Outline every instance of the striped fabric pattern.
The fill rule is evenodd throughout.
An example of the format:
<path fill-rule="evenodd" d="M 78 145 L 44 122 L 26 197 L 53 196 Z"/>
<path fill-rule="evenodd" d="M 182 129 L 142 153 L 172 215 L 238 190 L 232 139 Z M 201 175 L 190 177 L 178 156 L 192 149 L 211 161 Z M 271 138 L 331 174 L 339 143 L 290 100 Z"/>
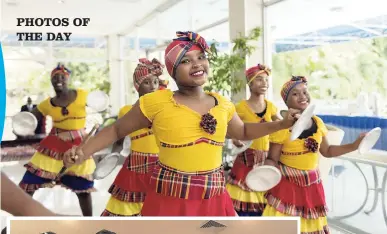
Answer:
<path fill-rule="evenodd" d="M 271 73 L 271 69 L 267 67 L 266 66 L 261 64 L 257 64 L 257 65 L 250 68 L 245 71 L 245 76 L 248 83 L 248 84 L 254 80 L 257 77 L 261 74 L 262 74 L 266 73 L 269 77 Z"/>
<path fill-rule="evenodd" d="M 151 61 L 145 58 L 141 58 L 136 68 L 135 69 L 133 76 L 133 83 L 134 85 L 136 90 L 138 91 L 139 87 L 143 81 L 147 78 L 151 76 L 156 76 L 158 77 L 162 75 L 164 66 L 155 58 Z"/>
<path fill-rule="evenodd" d="M 179 198 L 183 199 L 194 200 L 208 199 L 223 194 L 225 191 L 225 180 L 223 172 L 223 168 L 220 167 L 209 171 L 204 171 L 192 173 L 184 172 L 171 168 L 158 162 L 153 172 L 151 179 L 151 184 L 156 193 L 166 196 Z"/>
<path fill-rule="evenodd" d="M 307 84 L 307 80 L 305 77 L 301 76 L 292 76 L 292 78 L 283 85 L 281 89 L 281 96 L 283 99 L 285 103 L 286 103 L 289 94 L 292 89 L 297 85 L 303 83 Z"/>
<path fill-rule="evenodd" d="M 239 162 L 242 163 L 247 166 L 250 167 L 263 165 L 265 163 L 264 162 L 268 156 L 268 151 L 259 150 L 255 150 L 250 148 L 245 151 L 239 154 L 238 155 L 235 161 L 235 162 Z"/>
<path fill-rule="evenodd" d="M 274 196 L 270 194 L 266 196 L 267 201 L 267 205 L 268 204 L 280 212 L 284 214 L 286 214 L 290 216 L 296 216 L 301 217 L 307 219 L 316 219 L 320 217 L 325 217 L 327 216 L 327 212 L 328 210 L 326 206 L 322 206 L 313 208 L 305 209 L 302 207 L 298 207 L 292 204 L 287 204 L 283 203 L 280 199 L 274 197 Z"/>
<path fill-rule="evenodd" d="M 148 136 L 153 135 L 153 131 L 148 131 L 148 132 L 140 134 L 141 135 L 138 135 L 131 137 L 131 140 L 135 140 Z"/>
<path fill-rule="evenodd" d="M 113 184 L 109 189 L 108 192 L 115 198 L 121 201 L 128 202 L 133 202 L 137 203 L 138 202 L 144 202 L 146 194 L 143 192 L 133 192 L 122 189 L 118 186 Z"/>
<path fill-rule="evenodd" d="M 211 53 L 208 45 L 204 38 L 198 34 L 190 31 L 185 32 L 177 31 L 176 34 L 177 38 L 172 41 L 167 47 L 165 51 L 165 64 L 168 72 L 172 78 L 175 78 L 177 68 L 185 54 L 189 51 L 194 50 L 200 50 L 207 53 Z"/>
<path fill-rule="evenodd" d="M 127 215 L 123 215 L 115 214 L 105 209 L 102 213 L 101 216 L 103 217 L 107 216 L 108 217 L 128 217 Z M 140 215 L 132 215 L 133 217 L 138 216 Z"/>
<path fill-rule="evenodd" d="M 282 175 L 288 180 L 293 183 L 301 187 L 306 187 L 316 183 L 321 183 L 321 179 L 319 170 L 318 169 L 314 170 L 301 170 L 286 166 L 287 165 L 281 164 L 280 163 L 279 168 L 280 170 Z"/>
<path fill-rule="evenodd" d="M 56 128 L 52 128 L 48 136 L 40 142 L 40 144 L 36 147 L 36 151 L 48 156 L 54 159 L 59 160 L 63 160 L 63 155 L 65 151 L 69 148 L 68 145 L 77 145 L 81 143 L 84 138 L 87 134 L 84 129 L 76 130 L 64 130 Z M 64 141 L 67 144 L 63 144 Z"/>
<path fill-rule="evenodd" d="M 219 142 L 206 138 L 200 138 L 196 140 L 197 141 L 186 143 L 187 144 L 175 145 L 169 144 L 162 142 L 160 142 L 161 147 L 170 148 L 179 148 L 191 146 L 202 143 L 205 143 L 217 146 L 224 146 L 225 143 L 223 142 Z"/>
<path fill-rule="evenodd" d="M 132 151 L 128 159 L 128 163 L 127 168 L 128 170 L 133 171 L 137 173 L 143 173 L 141 174 L 149 173 L 151 169 L 155 166 L 158 159 L 158 154 L 147 153 L 141 152 Z"/>
<path fill-rule="evenodd" d="M 71 74 L 71 71 L 62 64 L 58 63 L 57 67 L 52 70 L 51 75 L 50 77 L 52 78 L 57 74 L 64 74 L 64 76 L 68 78 Z"/>
<path fill-rule="evenodd" d="M 249 212 L 262 212 L 264 209 L 266 205 L 265 203 L 257 203 L 245 202 L 233 199 L 233 204 L 236 211 Z"/>

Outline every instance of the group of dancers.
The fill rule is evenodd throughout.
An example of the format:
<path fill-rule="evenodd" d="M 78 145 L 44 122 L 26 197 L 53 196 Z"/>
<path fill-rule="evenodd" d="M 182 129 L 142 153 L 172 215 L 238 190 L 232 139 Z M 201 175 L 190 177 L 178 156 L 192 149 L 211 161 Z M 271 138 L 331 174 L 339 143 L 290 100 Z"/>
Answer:
<path fill-rule="evenodd" d="M 306 77 L 294 76 L 282 86 L 281 95 L 289 110 L 284 119 L 277 116 L 277 107 L 265 97 L 271 73 L 270 69 L 261 63 L 246 70 L 247 83 L 251 92 L 250 98 L 235 105 L 219 94 L 202 90 L 210 70 L 207 54 L 211 52 L 204 38 L 193 32 L 177 32 L 177 37 L 165 49 L 165 67 L 179 89 L 174 92 L 165 88 L 165 81 L 160 79 L 164 66 L 157 60 L 141 59 L 133 74 L 133 82 L 140 99 L 133 105 L 121 107 L 119 118 L 114 124 L 104 128 L 85 143 L 86 91 L 79 89 L 73 90 L 68 87 L 71 72 L 62 65 L 55 68 L 51 74 L 51 81 L 56 93 L 55 97 L 47 99 L 38 105 L 33 113 L 38 119 L 49 114 L 53 120 L 53 128 L 46 138 L 42 141 L 29 163 L 25 165 L 27 170 L 19 187 L 32 196 L 37 189 L 50 186 L 64 164 L 68 169 L 57 183 L 76 192 L 84 216 L 92 216 L 91 192 L 95 191 L 92 174 L 96 167 L 92 155 L 126 137 L 131 138 L 131 152 L 125 161 L 109 190 L 111 196 L 101 216 L 296 216 L 301 217 L 301 234 L 328 234 L 327 211 L 323 187 L 318 168 L 318 152 L 327 157 L 336 157 L 357 149 L 363 135 L 351 144 L 336 146 L 330 145 L 326 135 L 328 131 L 323 121 L 317 116 L 312 117 L 312 126 L 294 141 L 290 140 L 290 129 L 303 111 L 308 107 L 310 100 Z M 266 192 L 255 192 L 247 186 L 245 180 L 248 172 L 260 165 L 276 166 L 281 172 L 282 178 L 278 185 Z M 226 179 L 222 166 L 222 149 L 226 138 L 232 139 L 235 147 L 241 147 L 244 140 L 253 140 L 252 146 L 238 155 Z"/>

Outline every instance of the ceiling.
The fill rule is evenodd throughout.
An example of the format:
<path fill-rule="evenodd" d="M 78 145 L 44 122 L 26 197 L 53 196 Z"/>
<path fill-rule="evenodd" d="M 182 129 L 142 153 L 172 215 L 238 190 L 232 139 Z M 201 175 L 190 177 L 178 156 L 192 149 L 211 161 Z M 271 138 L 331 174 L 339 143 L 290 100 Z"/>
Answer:
<path fill-rule="evenodd" d="M 199 28 L 228 15 L 228 0 L 198 0 L 194 1 L 184 0 L 77 0 L 36 0 L 32 1 L 28 0 L 2 0 L 2 23 L 1 27 L 3 31 L 16 32 L 72 32 L 74 36 L 104 36 L 112 33 L 137 35 L 138 32 L 142 37 L 159 38 L 169 38 L 178 30 L 191 30 Z M 86 27 L 16 27 L 17 23 L 16 16 L 21 18 L 24 17 L 32 18 L 37 17 L 42 18 L 46 17 L 53 18 L 90 18 L 90 24 Z"/>
<path fill-rule="evenodd" d="M 3 32 L 1 38 L 6 46 L 28 46 L 47 47 L 48 42 L 18 42 L 15 33 L 19 31 L 55 31 L 69 31 L 73 33 L 71 43 L 55 42 L 53 47 L 83 47 L 90 48 L 107 46 L 104 36 L 115 33 L 126 35 L 126 45 L 135 50 L 134 41 L 139 38 L 140 50 L 153 49 L 174 37 L 177 30 L 189 30 L 198 31 L 209 41 L 215 40 L 222 43 L 222 49 L 228 50 L 229 35 L 228 8 L 228 0 L 198 0 L 194 1 L 184 0 L 57 0 L 2 0 L 2 22 L 0 26 Z M 383 36 L 387 34 L 387 0 L 367 0 L 366 5 L 364 0 L 264 0 L 266 4 L 275 3 L 267 8 L 267 21 L 271 30 L 271 38 L 276 42 L 275 52 L 288 51 L 321 45 L 325 43 L 343 42 L 360 38 Z M 88 27 L 69 27 L 65 28 L 53 27 L 36 27 L 32 28 L 24 27 L 16 27 L 16 21 L 15 14 L 19 17 L 86 17 L 91 19 Z M 366 22 L 373 18 L 379 19 L 376 24 L 371 25 Z"/>
<path fill-rule="evenodd" d="M 51 231 L 61 234 L 71 234 L 75 233 L 94 234 L 103 229 L 115 232 L 118 234 L 131 233 L 151 234 L 160 233 L 160 230 L 168 230 L 168 234 L 214 234 L 213 229 L 200 229 L 198 228 L 206 222 L 205 220 L 124 220 L 113 220 L 111 221 L 105 220 L 33 220 L 11 220 L 11 227 L 10 229 L 12 234 L 34 234 Z M 273 220 L 227 220 L 218 222 L 228 227 L 217 234 L 254 233 L 287 234 L 297 234 L 297 220 L 291 220 L 277 221 Z"/>

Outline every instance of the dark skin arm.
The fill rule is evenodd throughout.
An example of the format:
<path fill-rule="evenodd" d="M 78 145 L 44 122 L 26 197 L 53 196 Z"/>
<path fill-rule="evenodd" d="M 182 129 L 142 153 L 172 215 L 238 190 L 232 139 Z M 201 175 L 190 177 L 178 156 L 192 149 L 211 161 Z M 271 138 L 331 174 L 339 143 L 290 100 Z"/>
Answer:
<path fill-rule="evenodd" d="M 128 113 L 111 125 L 103 129 L 99 132 L 86 143 L 82 144 L 78 147 L 66 152 L 64 156 L 64 162 L 66 166 L 72 166 L 70 165 L 81 163 L 91 155 L 107 147 L 131 133 L 135 131 L 139 130 L 143 128 L 147 128 L 151 123 L 144 115 L 141 110 L 138 101 Z M 77 155 L 77 157 L 75 161 L 70 157 Z M 135 119 L 137 121 L 131 121 Z"/>
<path fill-rule="evenodd" d="M 328 139 L 324 136 L 320 146 L 320 153 L 325 157 L 329 158 L 341 156 L 348 153 L 352 152 L 358 149 L 359 145 L 366 134 L 362 133 L 353 143 L 342 145 L 330 145 Z"/>
<path fill-rule="evenodd" d="M 268 158 L 266 159 L 264 164 L 266 165 L 275 166 L 277 167 L 279 162 L 283 145 L 281 144 L 274 143 L 270 143 L 269 153 L 268 154 Z"/>
<path fill-rule="evenodd" d="M 299 116 L 298 115 L 299 111 L 294 110 L 290 109 L 287 116 L 283 120 L 279 121 L 262 123 L 244 123 L 235 112 L 229 124 L 228 127 L 227 135 L 233 139 L 246 140 L 253 140 L 287 128 L 291 127 Z"/>

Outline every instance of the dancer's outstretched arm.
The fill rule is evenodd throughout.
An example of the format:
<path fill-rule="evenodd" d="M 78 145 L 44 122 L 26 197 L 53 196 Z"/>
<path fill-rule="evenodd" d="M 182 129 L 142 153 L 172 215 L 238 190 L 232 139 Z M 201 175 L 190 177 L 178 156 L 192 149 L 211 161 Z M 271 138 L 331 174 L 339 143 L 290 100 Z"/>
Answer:
<path fill-rule="evenodd" d="M 41 204 L 35 200 L 21 189 L 15 184 L 3 173 L 1 173 L 1 209 L 15 216 L 57 216 L 56 214 L 47 209 Z"/>
<path fill-rule="evenodd" d="M 326 136 L 324 136 L 320 147 L 320 153 L 325 157 L 329 158 L 333 157 L 337 157 L 354 151 L 358 149 L 359 145 L 364 137 L 366 133 L 362 133 L 353 143 L 342 145 L 330 145 L 328 140 Z"/>
<path fill-rule="evenodd" d="M 91 155 L 107 147 L 131 133 L 140 129 L 149 127 L 151 123 L 144 115 L 141 110 L 138 101 L 132 108 L 129 112 L 119 119 L 113 124 L 103 129 L 99 132 L 86 143 L 82 144 L 81 145 L 66 152 L 64 156 L 64 162 L 67 167 L 72 165 L 81 163 L 85 160 Z M 74 162 L 73 158 L 76 154 L 77 157 Z"/>
<path fill-rule="evenodd" d="M 287 115 L 283 120 L 271 122 L 263 123 L 244 123 L 236 113 L 234 115 L 229 123 L 227 135 L 233 139 L 246 140 L 253 140 L 265 136 L 283 129 L 290 128 L 295 122 L 298 119 L 300 111 L 292 109 L 290 109 L 287 114 Z"/>

